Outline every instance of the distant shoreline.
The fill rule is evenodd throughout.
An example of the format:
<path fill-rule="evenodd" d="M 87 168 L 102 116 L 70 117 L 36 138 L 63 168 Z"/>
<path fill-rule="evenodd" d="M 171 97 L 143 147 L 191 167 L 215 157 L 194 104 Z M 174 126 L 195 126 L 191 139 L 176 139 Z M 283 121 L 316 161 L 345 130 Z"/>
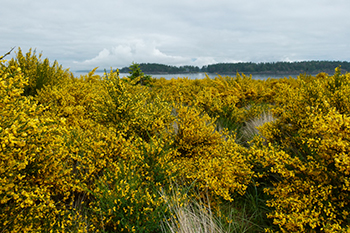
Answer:
<path fill-rule="evenodd" d="M 324 71 L 323 69 L 323 71 L 308 73 L 307 71 L 303 71 L 297 72 L 298 71 L 293 72 L 281 71 L 274 72 L 270 71 L 260 72 L 244 72 L 239 71 L 238 74 L 253 75 L 283 75 L 287 74 L 296 75 L 302 74 L 315 75 L 322 72 L 330 74 L 334 73 L 334 70 Z M 237 72 L 227 72 L 223 73 L 213 72 L 175 72 L 177 73 L 169 72 L 151 72 L 153 73 L 143 72 L 147 75 L 167 75 L 188 74 L 209 74 L 213 75 L 217 74 L 222 75 L 236 75 L 237 73 Z M 91 72 L 91 70 L 77 70 L 71 72 L 75 73 L 79 73 L 83 74 Z M 97 70 L 94 72 L 99 73 L 103 73 L 106 71 L 104 70 Z M 129 72 L 121 72 L 120 73 L 126 74 Z M 341 73 L 345 73 L 344 71 Z"/>
<path fill-rule="evenodd" d="M 334 73 L 335 68 L 340 66 L 342 73 L 349 72 L 350 70 L 350 62 L 344 61 L 301 61 L 299 62 L 283 62 L 261 63 L 244 62 L 238 63 L 220 63 L 202 66 L 202 67 L 186 65 L 184 66 L 173 66 L 155 63 L 140 63 L 139 66 L 143 73 L 149 75 L 162 75 L 185 74 L 194 74 L 201 73 L 227 75 L 236 75 L 237 73 L 249 75 L 274 75 L 293 74 L 297 75 L 302 74 L 317 74 L 322 72 L 330 74 Z M 120 73 L 127 73 L 130 71 L 129 67 L 125 67 L 121 68 L 118 68 Z M 92 70 L 77 70 L 76 73 L 86 73 Z M 99 73 L 106 71 L 105 69 L 100 69 L 95 71 Z M 106 69 L 108 73 L 110 69 Z"/>
<path fill-rule="evenodd" d="M 219 75 L 224 77 L 225 76 L 236 77 L 238 73 L 223 74 L 203 72 L 199 72 L 195 73 L 193 72 L 191 73 L 184 73 L 172 74 L 168 73 L 168 74 L 163 73 L 159 74 L 151 73 L 153 74 L 145 74 L 153 77 L 151 78 L 164 78 L 169 80 L 175 78 L 175 79 L 179 78 L 198 79 L 203 79 L 207 77 L 213 79 L 219 76 Z M 242 73 L 248 77 L 252 75 L 252 79 L 266 80 L 266 79 L 270 78 L 274 79 L 278 79 L 287 77 L 288 78 L 290 77 L 295 78 L 299 76 L 300 74 L 285 73 L 277 74 L 258 74 Z M 90 71 L 84 70 L 79 71 L 81 72 L 73 72 L 73 73 L 75 77 L 79 77 L 81 75 L 85 75 Z M 119 76 L 120 77 L 126 77 L 130 75 L 129 73 L 121 72 L 120 71 Z M 101 76 L 104 74 L 104 70 L 98 70 L 94 73 Z M 313 74 L 306 74 L 309 75 L 315 75 Z M 242 74 L 241 72 L 240 75 Z"/>

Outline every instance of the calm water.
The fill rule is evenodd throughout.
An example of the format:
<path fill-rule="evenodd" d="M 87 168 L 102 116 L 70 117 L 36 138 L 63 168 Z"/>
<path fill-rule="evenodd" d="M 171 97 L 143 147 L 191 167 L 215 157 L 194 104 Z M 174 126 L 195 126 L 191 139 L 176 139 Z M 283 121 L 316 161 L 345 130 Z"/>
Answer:
<path fill-rule="evenodd" d="M 169 79 L 175 78 L 182 77 L 180 78 L 186 77 L 190 79 L 201 79 L 205 78 L 205 73 L 194 73 L 192 74 L 157 74 L 153 75 L 151 74 L 152 77 L 159 78 L 164 77 L 162 78 Z M 293 75 L 287 74 L 280 74 L 276 75 L 270 74 L 256 74 L 251 76 L 253 77 L 251 78 L 256 79 L 265 80 L 269 78 L 278 78 L 276 79 L 287 77 L 291 77 L 295 78 L 298 76 L 294 74 Z M 80 75 L 84 75 L 88 73 L 86 72 L 73 72 L 74 75 L 79 77 Z M 214 78 L 218 76 L 217 74 L 209 73 L 206 74 L 211 78 Z M 120 77 L 125 77 L 131 75 L 128 73 L 120 73 Z M 102 76 L 104 73 L 104 71 L 97 71 L 94 73 Z M 228 75 L 231 76 L 236 76 L 234 75 Z"/>
<path fill-rule="evenodd" d="M 167 79 L 182 77 L 186 77 L 190 79 L 201 79 L 205 78 L 206 73 L 195 73 L 193 74 L 179 74 L 153 75 L 151 76 L 158 78 L 163 77 Z M 282 75 L 275 75 L 259 74 L 255 74 L 257 75 L 252 75 L 252 78 L 255 79 L 265 80 L 269 78 L 277 78 L 277 79 L 291 76 L 291 77 L 295 78 L 298 76 L 296 75 L 288 75 L 290 74 Z M 206 74 L 211 78 L 214 78 L 218 76 L 217 74 L 209 73 Z M 233 77 L 237 75 L 227 75 Z M 130 74 L 125 74 L 123 75 L 127 76 Z M 221 75 L 224 76 L 228 76 L 226 75 Z M 248 74 L 245 75 L 249 76 Z"/>

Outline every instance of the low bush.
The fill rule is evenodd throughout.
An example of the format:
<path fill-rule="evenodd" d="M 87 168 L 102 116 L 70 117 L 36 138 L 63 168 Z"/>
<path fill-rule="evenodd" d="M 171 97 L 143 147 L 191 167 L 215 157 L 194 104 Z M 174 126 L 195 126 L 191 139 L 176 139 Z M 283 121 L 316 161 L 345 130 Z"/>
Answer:
<path fill-rule="evenodd" d="M 350 74 L 341 74 L 339 67 L 332 76 L 321 72 L 316 76 L 301 75 L 297 78 L 257 80 L 239 73 L 236 77 L 220 76 L 214 79 L 190 80 L 186 78 L 171 79 L 145 79 L 146 83 L 140 82 L 142 72 L 134 65 L 133 77 L 120 78 L 117 70 L 100 76 L 95 74 L 95 70 L 76 78 L 56 63 L 52 64 L 30 51 L 24 56 L 20 49 L 16 58 L 7 61 L 0 57 L 0 191 L 0 224 L 2 232 L 66 232 L 161 232 L 162 223 L 169 227 L 165 231 L 179 231 L 190 224 L 199 223 L 201 230 L 237 232 L 345 232 L 349 231 L 350 153 Z M 181 225 L 183 215 L 190 221 Z M 170 195 L 174 190 L 185 195 Z"/>

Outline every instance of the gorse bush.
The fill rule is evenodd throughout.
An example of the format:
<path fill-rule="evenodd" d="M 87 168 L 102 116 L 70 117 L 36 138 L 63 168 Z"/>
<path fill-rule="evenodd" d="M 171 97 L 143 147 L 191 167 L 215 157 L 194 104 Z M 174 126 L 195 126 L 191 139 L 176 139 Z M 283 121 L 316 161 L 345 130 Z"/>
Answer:
<path fill-rule="evenodd" d="M 127 127 L 100 124 L 97 116 L 88 111 L 98 108 L 100 102 L 97 97 L 104 87 L 98 83 L 91 73 L 81 79 L 46 87 L 40 91 L 35 98 L 23 96 L 24 88 L 28 83 L 28 79 L 24 78 L 20 68 L 1 64 L 1 126 L 0 130 L 1 140 L 1 181 L 7 185 L 1 187 L 1 225 L 5 232 L 38 231 L 45 232 L 52 231 L 92 231 L 127 230 L 147 231 L 159 228 L 159 214 L 153 211 L 158 207 L 160 198 L 158 191 L 161 185 L 166 185 L 167 179 L 173 175 L 167 165 L 172 152 L 167 143 L 151 136 L 147 142 L 137 135 L 129 132 Z M 140 203 L 134 211 L 114 214 L 109 213 L 114 209 L 123 210 L 136 202 Z M 87 91 L 96 86 L 95 94 L 82 96 L 82 91 Z M 111 206 L 104 202 L 114 196 L 119 197 Z M 119 195 L 120 189 L 128 195 Z M 113 177 L 119 182 L 113 182 Z M 130 194 L 136 194 L 131 199 Z"/>
<path fill-rule="evenodd" d="M 166 129 L 175 118 L 171 115 L 171 104 L 166 102 L 157 96 L 153 96 L 147 87 L 144 87 L 139 85 L 135 86 L 135 79 L 131 82 L 124 82 L 119 76 L 118 72 L 112 72 L 106 75 L 101 82 L 103 86 L 103 93 L 95 98 L 94 113 L 96 120 L 100 123 L 107 126 L 112 126 L 116 128 L 116 130 L 126 130 L 125 133 L 129 136 L 139 136 L 146 140 L 149 136 L 158 135 Z"/>
<path fill-rule="evenodd" d="M 244 157 L 240 154 L 241 147 L 234 142 L 232 138 L 215 130 L 215 127 L 207 114 L 202 116 L 197 109 L 185 107 L 181 107 L 177 109 L 178 115 L 178 132 L 175 138 L 175 145 L 177 149 L 177 157 L 176 161 L 177 165 L 180 169 L 178 173 L 183 175 L 191 183 L 195 181 L 203 189 L 209 188 L 216 196 L 220 196 L 226 200 L 232 200 L 231 194 L 236 192 L 240 193 L 244 193 L 246 186 L 249 182 L 251 174 L 250 165 L 244 162 Z"/>
<path fill-rule="evenodd" d="M 53 86 L 57 84 L 65 82 L 73 78 L 72 73 L 67 69 L 63 69 L 61 65 L 60 66 L 56 60 L 51 66 L 49 59 L 48 58 L 41 60 L 42 54 L 36 55 L 36 51 L 32 52 L 31 48 L 24 56 L 21 49 L 19 47 L 16 58 L 11 59 L 8 63 L 9 66 L 15 66 L 21 68 L 23 74 L 28 80 L 28 85 L 25 86 L 24 91 L 24 95 L 28 96 L 29 95 L 33 96 L 43 87 L 48 85 Z"/>
<path fill-rule="evenodd" d="M 290 89 L 284 95 L 283 100 L 276 102 L 275 112 L 277 120 L 264 126 L 264 136 L 272 143 L 277 143 L 281 149 L 289 154 L 276 172 L 278 174 L 286 174 L 285 179 L 274 183 L 275 188 L 267 191 L 274 196 L 273 200 L 269 201 L 269 205 L 277 209 L 268 216 L 274 217 L 274 222 L 283 229 L 290 232 L 311 231 L 325 231 L 329 232 L 346 229 L 350 223 L 348 219 L 349 211 L 349 176 L 350 168 L 348 163 L 349 159 L 349 112 L 347 108 L 349 89 L 345 90 L 349 82 L 349 74 L 341 75 L 338 67 L 334 75 L 329 77 L 322 74 L 315 78 L 307 80 L 301 78 L 296 81 L 301 85 L 298 89 Z"/>
<path fill-rule="evenodd" d="M 28 84 L 28 79 L 23 77 L 21 69 L 15 66 L 5 66 L 2 61 L 0 72 L 0 114 L 1 164 L 0 177 L 2 185 L 0 189 L 1 203 L 1 225 L 5 232 L 14 232 L 53 229 L 60 223 L 56 217 L 59 212 L 65 213 L 65 203 L 69 197 L 70 182 L 66 175 L 70 173 L 70 168 L 65 166 L 62 162 L 68 156 L 68 152 L 65 148 L 63 138 L 64 130 L 56 126 L 64 122 L 49 118 L 45 116 L 45 108 L 35 103 L 32 98 L 22 96 L 24 87 Z"/>
<path fill-rule="evenodd" d="M 235 77 L 219 76 L 214 79 L 191 80 L 186 78 L 170 79 L 153 79 L 143 74 L 136 63 L 131 65 L 131 77 L 119 78 L 119 71 L 111 71 L 101 76 L 95 74 L 96 69 L 77 78 L 55 62 L 53 64 L 30 50 L 25 56 L 19 48 L 16 58 L 7 61 L 0 57 L 0 201 L 0 232 L 160 232 L 163 226 L 169 226 L 173 229 L 185 229 L 175 224 L 194 221 L 181 218 L 195 214 L 204 214 L 202 220 L 219 219 L 229 224 L 234 220 L 234 228 L 222 229 L 230 224 L 211 225 L 216 229 L 231 232 L 243 231 L 298 232 L 349 232 L 350 154 L 350 75 L 341 73 L 338 67 L 333 75 L 321 73 L 316 76 L 301 75 L 297 78 L 257 80 L 239 73 Z M 187 195 L 174 195 L 170 201 L 163 196 L 174 191 Z M 269 113 L 269 119 L 262 119 L 265 113 Z M 202 203 L 198 207 L 188 203 Z"/>

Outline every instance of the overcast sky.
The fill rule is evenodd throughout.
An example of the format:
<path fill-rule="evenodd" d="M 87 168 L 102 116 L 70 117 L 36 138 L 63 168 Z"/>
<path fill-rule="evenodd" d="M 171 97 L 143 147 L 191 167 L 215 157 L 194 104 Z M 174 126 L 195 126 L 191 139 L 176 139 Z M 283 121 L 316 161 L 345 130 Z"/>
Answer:
<path fill-rule="evenodd" d="M 159 63 L 171 65 L 193 65 L 200 66 L 222 62 L 261 62 L 315 60 L 331 60 L 350 61 L 350 0 L 344 0 L 149 0 L 30 0 L 10 0 L 1 2 L 0 13 L 1 17 L 0 30 L 0 55 L 5 53 L 14 46 L 20 47 L 26 53 L 31 47 L 52 61 L 56 60 L 65 67 L 71 70 L 101 68 L 118 68 L 129 66 L 132 62 L 143 63 Z"/>

